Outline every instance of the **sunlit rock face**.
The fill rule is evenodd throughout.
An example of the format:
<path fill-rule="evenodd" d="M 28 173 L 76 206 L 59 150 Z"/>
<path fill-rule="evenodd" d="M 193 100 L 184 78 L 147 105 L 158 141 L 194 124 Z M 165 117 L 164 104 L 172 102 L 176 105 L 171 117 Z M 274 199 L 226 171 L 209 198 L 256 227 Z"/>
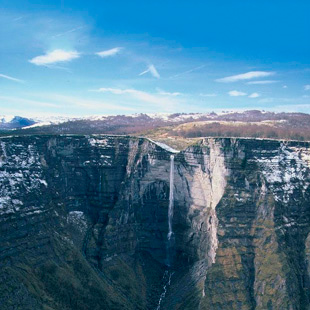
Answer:
<path fill-rule="evenodd" d="M 0 139 L 0 267 L 0 309 L 128 309 L 156 309 L 163 290 L 163 276 L 168 269 L 172 277 L 159 309 L 309 309 L 310 269 L 310 178 L 309 173 L 310 151 L 308 143 L 286 142 L 268 140 L 208 138 L 174 155 L 174 179 L 171 183 L 171 151 L 146 139 L 120 136 L 64 136 L 39 136 L 9 137 Z M 173 216 L 172 221 L 173 241 L 168 247 L 168 214 L 170 185 L 173 184 Z M 167 248 L 171 263 L 167 267 Z"/>

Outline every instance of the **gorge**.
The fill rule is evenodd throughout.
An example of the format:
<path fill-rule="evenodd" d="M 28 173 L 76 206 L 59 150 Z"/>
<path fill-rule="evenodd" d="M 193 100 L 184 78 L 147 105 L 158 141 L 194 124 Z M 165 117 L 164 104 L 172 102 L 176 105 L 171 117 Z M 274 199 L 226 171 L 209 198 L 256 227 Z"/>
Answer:
<path fill-rule="evenodd" d="M 145 138 L 109 135 L 26 135 L 0 137 L 0 308 L 34 310 L 81 309 L 180 309 L 215 309 L 269 309 L 301 310 L 310 308 L 310 142 L 236 138 L 204 138 L 182 151 L 173 153 L 170 149 Z"/>

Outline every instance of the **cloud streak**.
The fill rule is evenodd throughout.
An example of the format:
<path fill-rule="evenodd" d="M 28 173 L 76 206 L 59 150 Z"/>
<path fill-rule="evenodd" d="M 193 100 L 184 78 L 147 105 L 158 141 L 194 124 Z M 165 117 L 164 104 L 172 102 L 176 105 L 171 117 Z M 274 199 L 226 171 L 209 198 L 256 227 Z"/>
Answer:
<path fill-rule="evenodd" d="M 31 59 L 29 62 L 38 66 L 44 66 L 56 63 L 63 62 L 68 62 L 74 59 L 80 58 L 80 54 L 76 51 L 67 51 L 59 49 L 54 50 L 43 55 L 38 56 Z"/>
<path fill-rule="evenodd" d="M 81 27 L 77 27 L 64 32 L 60 33 L 57 34 L 52 36 L 52 38 L 60 37 L 70 33 L 72 33 L 78 30 L 85 28 L 84 26 L 79 26 Z"/>
<path fill-rule="evenodd" d="M 242 96 L 246 96 L 247 94 L 247 93 L 235 90 L 230 91 L 228 92 L 229 96 L 236 97 Z"/>
<path fill-rule="evenodd" d="M 195 71 L 199 70 L 205 67 L 207 65 L 202 65 L 195 67 L 186 71 L 180 73 L 172 76 L 170 77 L 171 79 L 179 77 L 186 74 L 191 73 Z"/>
<path fill-rule="evenodd" d="M 148 69 L 140 73 L 139 76 L 141 76 L 147 73 L 149 73 L 154 77 L 159 79 L 160 77 L 160 75 L 157 70 L 153 64 L 152 64 L 148 66 Z"/>
<path fill-rule="evenodd" d="M 49 99 L 60 103 L 61 104 L 65 103 L 66 104 L 73 107 L 77 106 L 78 107 L 90 109 L 97 109 L 116 110 L 114 109 L 125 111 L 132 111 L 133 109 L 132 107 L 128 107 L 123 105 L 118 105 L 112 102 L 108 102 L 100 100 L 86 99 L 83 98 L 64 95 L 56 94 L 52 94 Z"/>
<path fill-rule="evenodd" d="M 0 78 L 2 78 L 12 81 L 20 83 L 24 83 L 24 81 L 20 79 L 15 78 L 7 75 L 1 74 L 0 73 Z"/>
<path fill-rule="evenodd" d="M 257 81 L 253 81 L 247 82 L 247 84 L 252 85 L 259 85 L 272 84 L 280 82 L 281 81 L 273 80 L 261 80 Z"/>
<path fill-rule="evenodd" d="M 124 48 L 120 47 L 116 47 L 108 50 L 107 50 L 99 52 L 96 53 L 96 55 L 100 56 L 98 57 L 104 58 L 114 56 L 120 53 L 120 51 Z"/>
<path fill-rule="evenodd" d="M 251 94 L 247 97 L 252 98 L 256 98 L 260 97 L 260 94 L 256 92 L 255 92 Z"/>
<path fill-rule="evenodd" d="M 101 100 L 97 100 L 86 98 L 71 96 L 60 94 L 34 94 L 34 97 L 30 98 L 20 97 L 4 96 L 0 96 L 0 99 L 2 102 L 9 103 L 14 106 L 23 106 L 26 110 L 32 107 L 41 108 L 50 108 L 54 111 L 62 111 L 69 112 L 74 111 L 78 108 L 87 109 L 84 111 L 95 110 L 102 110 L 100 111 L 110 110 L 111 111 L 116 109 L 120 111 L 134 111 L 134 108 L 122 105 L 117 104 L 113 102 L 109 102 Z"/>
<path fill-rule="evenodd" d="M 0 98 L 2 101 L 10 103 L 14 105 L 19 104 L 27 106 L 27 107 L 32 106 L 39 107 L 43 107 L 47 108 L 48 107 L 55 108 L 59 107 L 57 104 L 49 102 L 36 100 L 22 98 L 18 97 L 4 96 L 0 96 Z"/>
<path fill-rule="evenodd" d="M 305 91 L 309 91 L 310 89 L 310 84 L 306 85 L 304 85 L 304 89 Z"/>
<path fill-rule="evenodd" d="M 248 98 L 256 98 L 260 97 L 260 94 L 256 92 L 252 93 L 248 95 L 247 93 L 241 91 L 233 90 L 228 92 L 229 96 L 235 97 L 239 97 L 248 96 Z"/>
<path fill-rule="evenodd" d="M 228 83 L 235 82 L 257 78 L 267 77 L 275 74 L 274 72 L 260 71 L 251 71 L 246 73 L 230 76 L 214 80 L 217 82 L 226 83 Z"/>
<path fill-rule="evenodd" d="M 101 88 L 97 90 L 95 90 L 96 92 L 107 93 L 111 93 L 115 95 L 129 95 L 133 98 L 145 103 L 156 104 L 154 105 L 164 106 L 168 108 L 175 104 L 176 103 L 173 99 L 168 97 L 169 96 L 158 95 L 134 89 L 129 89 L 109 88 Z"/>
<path fill-rule="evenodd" d="M 158 93 L 159 94 L 165 96 L 173 96 L 173 97 L 177 96 L 181 96 L 183 94 L 179 92 L 168 92 L 158 88 L 156 89 Z"/>

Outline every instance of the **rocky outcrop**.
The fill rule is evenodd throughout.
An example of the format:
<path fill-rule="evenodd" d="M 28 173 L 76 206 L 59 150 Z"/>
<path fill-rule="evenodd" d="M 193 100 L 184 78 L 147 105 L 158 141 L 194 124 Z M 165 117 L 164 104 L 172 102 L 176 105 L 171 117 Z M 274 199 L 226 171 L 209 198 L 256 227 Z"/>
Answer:
<path fill-rule="evenodd" d="M 310 269 L 310 226 L 309 183 L 310 144 L 306 143 L 224 138 L 207 138 L 174 156 L 174 212 L 172 222 L 174 237 L 171 249 L 171 266 L 167 267 L 167 245 L 170 172 L 170 152 L 150 140 L 121 136 L 73 136 L 39 136 L 9 137 L 0 139 L 0 281 L 0 305 L 2 309 L 156 309 L 165 285 L 166 293 L 160 304 L 161 309 L 309 309 Z M 167 281 L 167 274 L 171 275 L 169 285 Z"/>

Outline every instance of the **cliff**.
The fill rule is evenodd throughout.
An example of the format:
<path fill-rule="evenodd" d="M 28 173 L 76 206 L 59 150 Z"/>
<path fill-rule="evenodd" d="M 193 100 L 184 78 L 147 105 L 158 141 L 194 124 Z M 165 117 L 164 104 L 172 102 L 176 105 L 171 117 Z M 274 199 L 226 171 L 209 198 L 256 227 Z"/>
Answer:
<path fill-rule="evenodd" d="M 310 144 L 306 142 L 221 138 L 207 138 L 174 156 L 173 209 L 172 225 L 173 235 L 171 242 L 167 240 L 171 161 L 169 151 L 146 139 L 121 136 L 13 136 L 0 139 L 0 309 L 84 309 L 290 309 L 309 309 L 310 305 L 310 203 L 309 186 Z"/>

